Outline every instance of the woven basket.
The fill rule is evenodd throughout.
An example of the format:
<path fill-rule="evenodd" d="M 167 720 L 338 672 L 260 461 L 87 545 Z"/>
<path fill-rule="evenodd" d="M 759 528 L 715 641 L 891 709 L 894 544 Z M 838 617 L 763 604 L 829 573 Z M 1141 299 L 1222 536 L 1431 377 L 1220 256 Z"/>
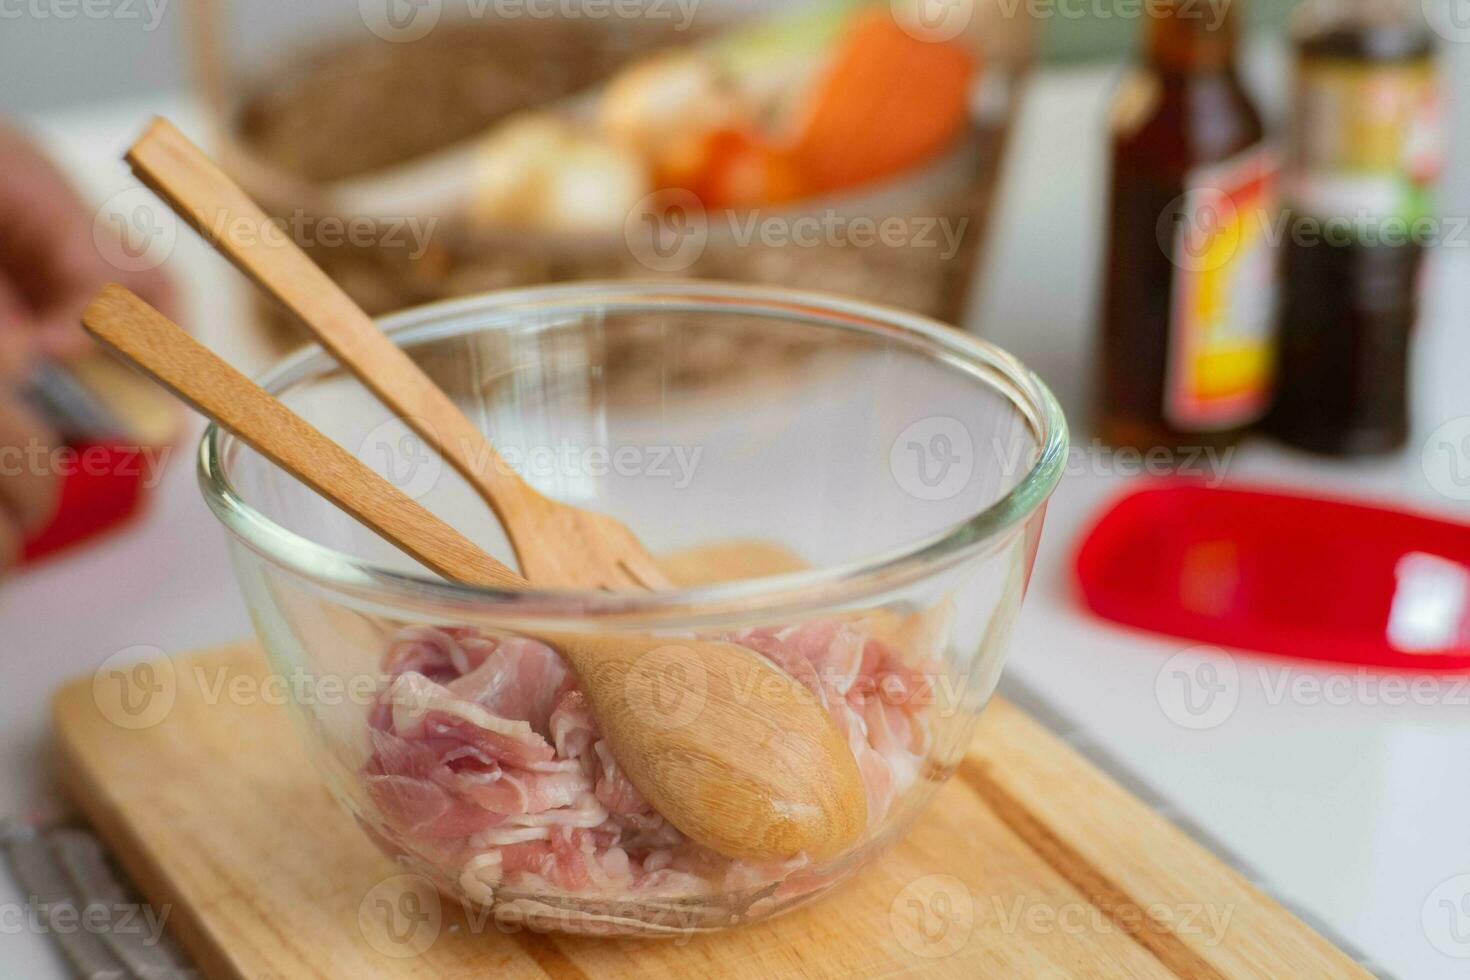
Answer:
<path fill-rule="evenodd" d="M 1031 48 L 1032 24 L 1023 18 L 1002 18 L 996 7 L 984 54 L 986 66 L 971 129 L 959 147 L 929 168 L 856 193 L 756 211 L 697 213 L 696 238 L 670 258 L 664 214 L 605 235 L 568 235 L 486 227 L 456 216 L 438 219 L 421 255 L 407 245 L 404 233 L 384 225 L 358 239 L 389 244 L 324 243 L 314 234 L 300 236 L 311 256 L 373 315 L 483 290 L 577 279 L 676 276 L 752 281 L 823 290 L 887 303 L 955 322 L 965 309 L 971 272 L 982 240 L 1006 136 Z M 651 24 L 573 19 L 446 23 L 412 43 L 338 39 L 295 53 L 283 63 L 248 78 L 232 76 L 220 54 L 223 30 L 206 2 L 195 30 L 197 73 L 215 124 L 214 137 L 225 165 L 269 212 L 307 228 L 322 218 L 363 223 L 333 203 L 332 181 L 366 175 L 475 134 L 509 113 L 557 99 L 594 84 L 640 53 L 689 41 L 692 35 Z M 705 358 L 710 371 L 724 370 L 737 358 L 795 356 L 796 348 L 735 352 L 709 339 Z M 262 306 L 282 347 L 300 342 L 293 328 Z"/>

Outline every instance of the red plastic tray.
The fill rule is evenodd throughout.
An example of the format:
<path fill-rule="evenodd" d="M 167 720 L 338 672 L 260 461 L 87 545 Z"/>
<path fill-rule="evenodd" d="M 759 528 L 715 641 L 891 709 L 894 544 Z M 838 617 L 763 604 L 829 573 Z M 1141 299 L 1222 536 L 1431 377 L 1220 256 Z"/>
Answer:
<path fill-rule="evenodd" d="M 1075 560 L 1084 605 L 1100 616 L 1119 623 L 1200 642 L 1301 658 L 1416 671 L 1470 669 L 1470 525 L 1385 507 L 1255 487 L 1210 488 L 1196 482 L 1150 481 L 1111 503 L 1085 538 Z"/>

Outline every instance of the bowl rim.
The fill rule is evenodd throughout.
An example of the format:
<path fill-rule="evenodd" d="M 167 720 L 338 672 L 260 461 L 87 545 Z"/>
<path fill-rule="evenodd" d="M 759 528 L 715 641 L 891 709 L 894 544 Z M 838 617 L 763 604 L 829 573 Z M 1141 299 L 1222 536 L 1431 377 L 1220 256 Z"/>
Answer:
<path fill-rule="evenodd" d="M 936 533 L 859 560 L 759 578 L 646 593 L 534 588 L 516 591 L 451 582 L 424 573 L 400 571 L 347 554 L 283 528 L 245 501 L 228 479 L 228 447 L 239 440 L 212 422 L 206 427 L 199 446 L 197 475 L 207 505 L 237 540 L 278 567 L 332 589 L 393 604 L 428 604 L 448 610 L 564 620 L 568 618 L 727 615 L 731 612 L 775 612 L 852 601 L 891 590 L 976 556 L 1043 507 L 1064 472 L 1068 449 L 1068 427 L 1056 398 L 1032 371 L 1000 347 L 931 318 L 878 304 L 819 292 L 764 285 L 688 279 L 682 280 L 598 280 L 499 290 L 417 306 L 376 320 L 401 345 L 462 333 L 465 318 L 494 316 L 506 318 L 505 325 L 483 324 L 477 329 L 505 329 L 521 314 L 574 313 L 591 309 L 626 311 L 663 308 L 699 312 L 762 313 L 916 343 L 924 356 L 947 361 L 1003 395 L 1031 427 L 1038 445 L 1027 473 L 1003 496 L 975 514 Z M 274 394 L 334 363 L 319 344 L 307 344 L 256 377 L 255 381 Z"/>

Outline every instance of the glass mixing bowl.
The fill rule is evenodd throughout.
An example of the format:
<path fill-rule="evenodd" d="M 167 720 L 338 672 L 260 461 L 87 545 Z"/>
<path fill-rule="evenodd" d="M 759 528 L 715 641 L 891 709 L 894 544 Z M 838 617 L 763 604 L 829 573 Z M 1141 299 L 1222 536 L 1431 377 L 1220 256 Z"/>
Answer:
<path fill-rule="evenodd" d="M 720 928 L 785 911 L 834 887 L 903 833 L 962 757 L 996 682 L 1034 558 L 1046 501 L 1065 465 L 1067 428 L 1051 393 L 1012 356 L 939 323 L 879 306 L 790 290 L 698 283 L 587 283 L 491 294 L 404 312 L 381 324 L 487 432 L 509 464 L 547 495 L 621 518 L 660 556 L 681 588 L 660 594 L 557 591 L 500 592 L 439 581 L 228 434 L 210 427 L 200 452 L 202 492 L 228 530 L 241 588 L 274 669 L 286 677 L 305 740 L 330 789 L 385 852 L 444 892 L 508 921 L 576 932 L 665 935 Z M 691 842 L 650 808 L 618 768 L 560 657 L 518 633 L 650 633 L 730 639 L 766 655 L 819 696 L 855 755 L 868 793 L 867 829 L 852 847 L 828 860 L 730 861 Z M 506 562 L 513 556 L 490 512 L 463 480 L 318 348 L 305 349 L 267 373 L 262 385 L 412 496 Z M 670 711 L 679 712 L 680 677 L 669 677 Z"/>

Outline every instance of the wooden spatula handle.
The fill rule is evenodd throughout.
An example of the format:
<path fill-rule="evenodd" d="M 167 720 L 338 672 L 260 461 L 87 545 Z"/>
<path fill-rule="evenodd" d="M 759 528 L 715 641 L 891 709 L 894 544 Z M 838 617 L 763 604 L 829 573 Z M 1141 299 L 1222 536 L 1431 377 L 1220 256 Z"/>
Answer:
<path fill-rule="evenodd" d="M 82 315 L 87 330 L 189 404 L 418 561 L 451 580 L 506 589 L 525 589 L 527 582 L 407 496 L 131 292 L 115 284 L 105 288 Z"/>
<path fill-rule="evenodd" d="M 534 543 L 515 540 L 520 508 L 535 507 L 544 498 L 509 469 L 483 434 L 405 352 L 384 335 L 354 301 L 284 234 L 275 227 L 251 198 L 173 125 L 161 118 L 155 120 L 125 156 L 135 175 L 264 291 L 282 303 L 358 380 L 442 455 L 493 508 L 518 552 Z"/>

